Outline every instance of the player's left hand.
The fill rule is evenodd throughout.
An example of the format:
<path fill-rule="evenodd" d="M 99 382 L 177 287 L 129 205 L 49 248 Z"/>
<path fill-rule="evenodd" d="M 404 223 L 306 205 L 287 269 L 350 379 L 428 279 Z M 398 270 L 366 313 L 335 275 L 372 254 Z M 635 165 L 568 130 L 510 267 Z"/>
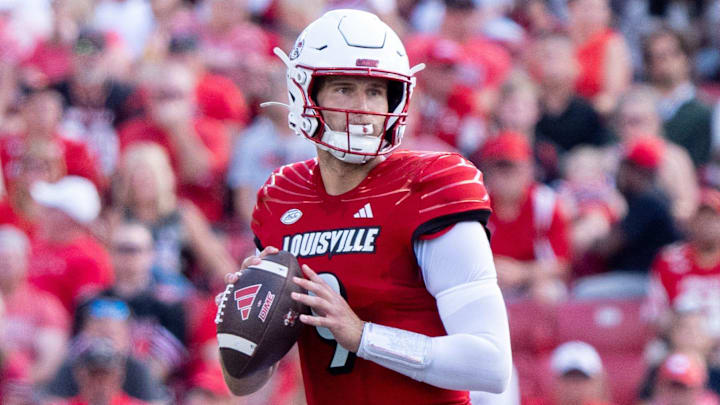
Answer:
<path fill-rule="evenodd" d="M 314 294 L 314 296 L 309 294 L 292 293 L 292 298 L 311 307 L 315 315 L 301 315 L 299 320 L 308 325 L 328 328 L 340 345 L 350 351 L 356 353 L 359 348 L 364 327 L 364 323 L 353 311 L 342 296 L 334 290 L 307 265 L 303 265 L 302 269 L 307 279 L 294 277 L 293 281 L 300 286 Z"/>

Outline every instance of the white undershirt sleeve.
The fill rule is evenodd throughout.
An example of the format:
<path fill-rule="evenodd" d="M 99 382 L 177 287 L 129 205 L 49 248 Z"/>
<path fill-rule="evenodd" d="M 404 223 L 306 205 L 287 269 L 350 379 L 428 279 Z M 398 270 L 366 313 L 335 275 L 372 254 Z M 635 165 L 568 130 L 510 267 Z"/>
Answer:
<path fill-rule="evenodd" d="M 369 323 L 365 325 L 358 356 L 428 384 L 447 389 L 481 391 L 497 393 L 504 391 L 510 379 L 511 369 L 511 359 L 509 331 L 505 305 L 497 281 L 489 243 L 483 227 L 479 222 L 460 222 L 446 233 L 434 239 L 416 241 L 414 248 L 428 290 L 436 299 L 440 317 L 448 335 L 432 338 L 416 333 Z"/>

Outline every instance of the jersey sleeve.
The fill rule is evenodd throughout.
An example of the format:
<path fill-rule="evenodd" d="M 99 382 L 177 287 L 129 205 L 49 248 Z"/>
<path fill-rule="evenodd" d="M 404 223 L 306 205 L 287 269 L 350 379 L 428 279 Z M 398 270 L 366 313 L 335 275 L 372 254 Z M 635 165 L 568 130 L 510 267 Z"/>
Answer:
<path fill-rule="evenodd" d="M 465 221 L 479 221 L 485 226 L 491 212 L 489 195 L 484 185 L 482 173 L 471 163 L 459 155 L 454 154 L 443 154 L 431 161 L 416 177 L 413 190 L 414 202 L 417 211 L 413 219 L 413 241 L 425 235 L 441 234 L 444 229 L 458 222 Z"/>

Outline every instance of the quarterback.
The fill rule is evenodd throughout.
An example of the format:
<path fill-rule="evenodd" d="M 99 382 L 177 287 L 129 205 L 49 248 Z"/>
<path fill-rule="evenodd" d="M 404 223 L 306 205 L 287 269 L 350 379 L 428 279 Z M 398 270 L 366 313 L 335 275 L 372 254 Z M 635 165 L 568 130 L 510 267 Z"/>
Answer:
<path fill-rule="evenodd" d="M 511 355 L 507 316 L 497 280 L 485 226 L 490 214 L 490 203 L 480 172 L 459 154 L 397 151 L 405 129 L 408 108 L 417 73 L 424 65 L 410 68 L 405 49 L 397 35 L 373 14 L 355 10 L 331 10 L 302 31 L 289 55 L 275 49 L 287 67 L 289 126 L 317 146 L 317 158 L 277 168 L 259 191 L 251 225 L 260 254 L 245 259 L 242 268 L 259 263 L 260 258 L 281 248 L 296 255 L 306 277 L 293 279 L 310 293 L 292 296 L 312 308 L 312 314 L 299 317 L 306 326 L 298 343 L 308 404 L 469 404 L 468 390 L 501 393 L 511 377 Z M 260 388 L 272 373 L 272 368 L 241 380 L 225 375 L 227 384 L 236 395 L 244 395 Z M 235 282 L 238 276 L 230 273 L 225 280 Z"/>

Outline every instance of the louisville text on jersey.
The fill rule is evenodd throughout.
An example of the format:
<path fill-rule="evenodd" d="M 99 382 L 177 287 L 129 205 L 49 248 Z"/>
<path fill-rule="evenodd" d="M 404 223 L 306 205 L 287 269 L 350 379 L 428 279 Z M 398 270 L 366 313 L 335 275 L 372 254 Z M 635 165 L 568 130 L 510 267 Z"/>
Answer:
<path fill-rule="evenodd" d="M 357 227 L 351 228 L 313 231 L 291 235 L 283 236 L 283 249 L 290 252 L 297 257 L 310 257 L 326 255 L 330 258 L 334 255 L 340 254 L 359 253 L 374 253 L 376 248 L 376 240 L 380 232 L 380 227 Z"/>

